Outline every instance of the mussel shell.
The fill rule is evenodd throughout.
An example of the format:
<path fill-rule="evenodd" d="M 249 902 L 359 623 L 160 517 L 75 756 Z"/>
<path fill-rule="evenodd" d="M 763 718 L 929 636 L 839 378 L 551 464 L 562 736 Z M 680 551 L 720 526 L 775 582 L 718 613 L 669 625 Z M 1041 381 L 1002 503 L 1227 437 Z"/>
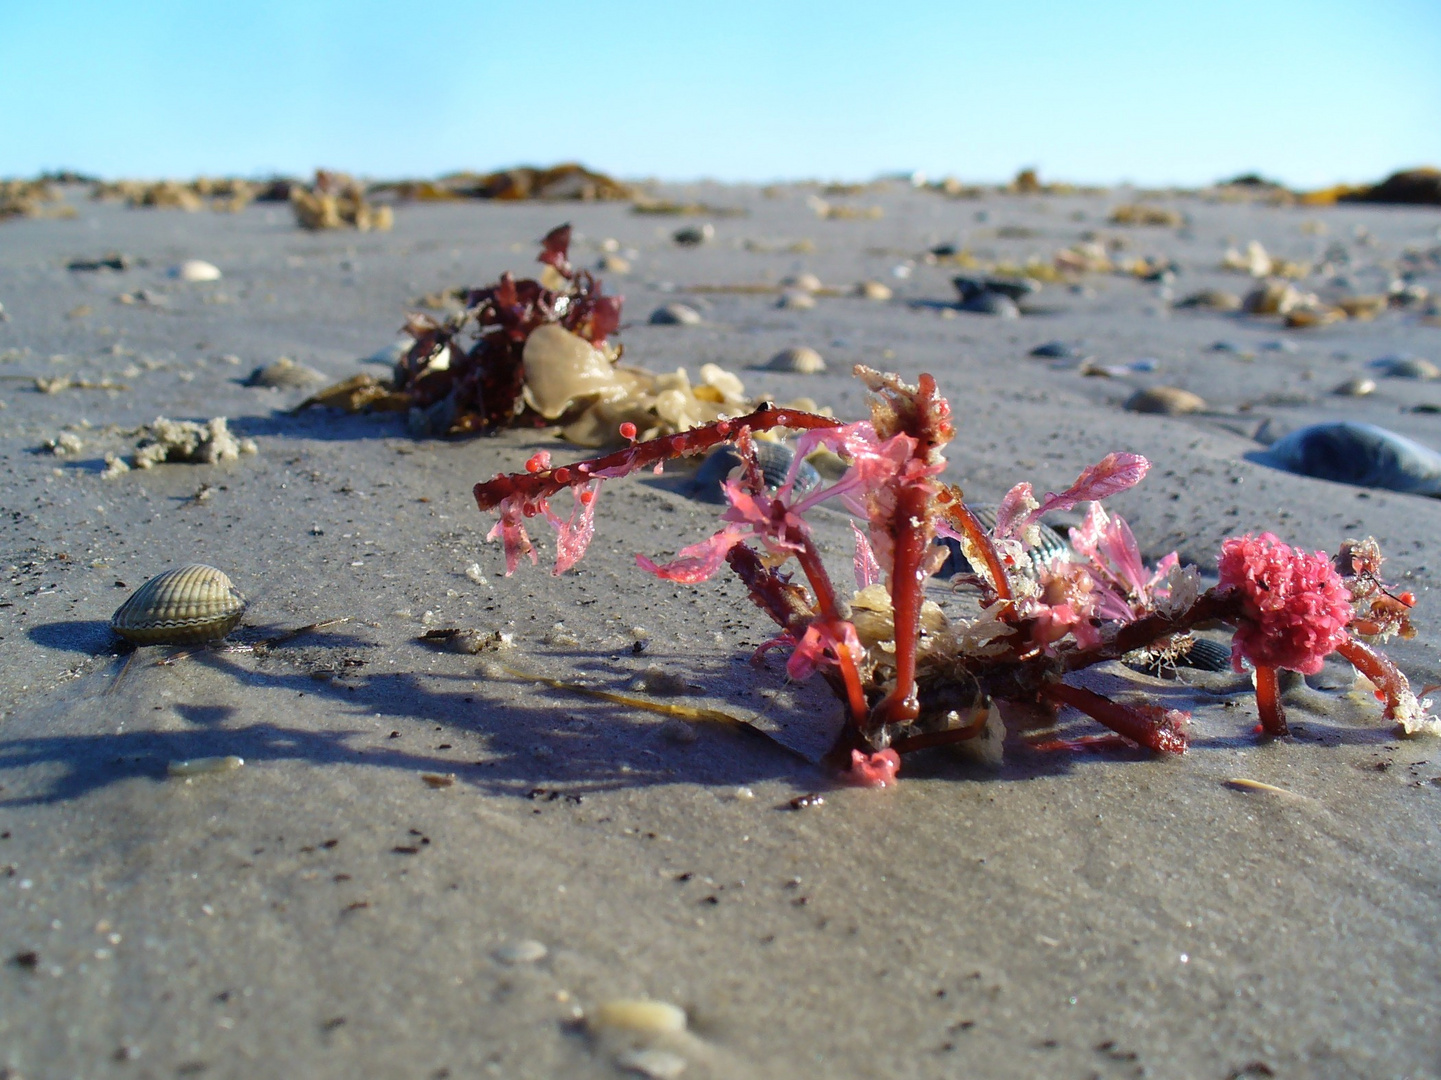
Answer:
<path fill-rule="evenodd" d="M 212 566 L 192 564 L 167 571 L 149 580 L 131 595 L 112 616 L 111 627 L 118 635 L 138 645 L 197 643 L 223 638 L 240 622 L 247 605 L 246 600 L 224 573 Z"/>
<path fill-rule="evenodd" d="M 732 472 L 742 464 L 740 456 L 732 444 L 727 443 L 719 446 L 708 454 L 688 486 L 688 493 L 698 501 L 719 503 L 724 501 L 722 485 Z M 753 444 L 765 483 L 769 489 L 776 489 L 784 482 L 795 456 L 792 448 L 784 444 L 767 440 L 756 440 Z M 808 463 L 802 462 L 797 472 L 794 490 L 798 493 L 805 493 L 820 485 L 820 474 Z"/>
<path fill-rule="evenodd" d="M 1315 424 L 1295 431 L 1276 441 L 1263 453 L 1255 453 L 1252 460 L 1294 473 L 1359 486 L 1441 497 L 1441 453 L 1394 432 L 1369 424 L 1344 421 Z"/>
<path fill-rule="evenodd" d="M 1182 665 L 1200 670 L 1214 672 L 1228 671 L 1232 669 L 1232 651 L 1229 644 L 1211 639 L 1198 637 L 1193 640 L 1189 650 L 1177 660 Z"/>
<path fill-rule="evenodd" d="M 1070 559 L 1074 553 L 1066 539 L 1050 526 L 1039 522 L 1040 544 L 1032 551 L 1045 563 L 1057 558 Z M 949 537 L 938 537 L 936 542 L 948 548 L 950 553 L 935 576 L 942 579 L 975 572 L 963 553 L 960 542 Z M 997 507 L 966 504 L 986 530 L 994 530 L 997 519 Z"/>

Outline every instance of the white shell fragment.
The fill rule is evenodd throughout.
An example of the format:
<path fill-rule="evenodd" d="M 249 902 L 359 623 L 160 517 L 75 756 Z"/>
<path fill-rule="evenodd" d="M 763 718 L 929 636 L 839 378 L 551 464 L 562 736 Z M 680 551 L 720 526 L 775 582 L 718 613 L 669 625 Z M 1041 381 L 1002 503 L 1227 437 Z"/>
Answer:
<path fill-rule="evenodd" d="M 168 775 L 175 778 L 192 778 L 198 776 L 230 772 L 240 769 L 245 763 L 243 758 L 235 755 L 228 755 L 173 761 L 169 762 L 167 766 Z"/>
<path fill-rule="evenodd" d="M 808 374 L 822 373 L 826 370 L 825 362 L 817 351 L 808 347 L 802 346 L 784 350 L 772 357 L 766 366 L 769 370 Z"/>
<path fill-rule="evenodd" d="M 246 386 L 274 389 L 296 389 L 303 388 L 326 381 L 325 376 L 304 364 L 298 363 L 289 357 L 282 356 L 273 363 L 255 368 L 245 381 Z"/>
<path fill-rule="evenodd" d="M 857 284 L 854 291 L 856 296 L 869 300 L 879 302 L 889 301 L 894 293 L 891 288 L 880 281 L 872 280 L 866 280 Z"/>
<path fill-rule="evenodd" d="M 535 963 L 545 958 L 548 954 L 548 949 L 542 942 L 532 939 L 524 939 L 503 945 L 495 951 L 494 956 L 501 963 L 512 966 L 517 965 Z"/>
<path fill-rule="evenodd" d="M 170 276 L 188 282 L 208 282 L 218 280 L 222 277 L 221 271 L 211 263 L 202 260 L 192 259 L 184 262 L 170 271 Z"/>
<path fill-rule="evenodd" d="M 619 1054 L 616 1058 L 616 1063 L 620 1068 L 650 1080 L 677 1080 L 685 1070 L 688 1064 L 686 1059 L 673 1051 L 657 1048 L 635 1048 Z"/>
<path fill-rule="evenodd" d="M 588 1024 L 595 1033 L 624 1032 L 648 1035 L 684 1032 L 687 1026 L 687 1017 L 683 1009 L 665 1002 L 640 999 L 616 999 L 599 1004 L 588 1019 Z"/>
<path fill-rule="evenodd" d="M 224 573 L 212 566 L 193 564 L 166 571 L 148 581 L 129 597 L 112 616 L 111 627 L 118 635 L 138 645 L 197 643 L 223 638 L 239 623 L 246 609 L 247 601 Z"/>

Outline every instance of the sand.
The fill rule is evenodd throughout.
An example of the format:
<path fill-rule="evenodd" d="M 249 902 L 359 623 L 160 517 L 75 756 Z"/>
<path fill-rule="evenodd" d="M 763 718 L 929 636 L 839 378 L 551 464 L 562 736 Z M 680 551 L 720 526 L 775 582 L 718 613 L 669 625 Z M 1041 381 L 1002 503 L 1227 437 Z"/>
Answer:
<path fill-rule="evenodd" d="M 0 640 L 0 1062 L 10 1077 L 605 1076 L 685 1067 L 685 1077 L 1416 1077 L 1441 1075 L 1441 749 L 1433 738 L 1401 742 L 1366 701 L 1312 690 L 1291 706 L 1295 738 L 1258 744 L 1253 699 L 1155 680 L 1157 697 L 1195 710 L 1193 749 L 1182 759 L 1037 753 L 1014 739 L 999 770 L 938 754 L 909 758 L 896 791 L 837 788 L 828 772 L 765 740 L 566 693 L 508 675 L 506 667 L 617 690 L 653 664 L 694 688 L 680 699 L 755 718 L 803 756 L 825 745 L 827 696 L 747 659 L 771 628 L 730 580 L 678 587 L 639 573 L 634 554 L 665 555 L 708 534 L 716 510 L 680 493 L 681 474 L 609 484 L 590 556 L 565 578 L 530 567 L 508 579 L 469 488 L 556 442 L 542 431 L 460 442 L 410 440 L 402 418 L 285 412 L 308 392 L 242 386 L 251 369 L 286 355 L 335 379 L 368 370 L 421 294 L 533 269 L 534 240 L 563 219 L 576 224 L 575 260 L 594 265 L 602 237 L 616 237 L 635 269 L 606 283 L 626 296 L 626 359 L 657 370 L 722 363 L 759 396 L 808 395 L 849 418 L 864 415 L 851 363 L 936 375 L 959 415 L 948 477 L 985 501 L 1022 479 L 1056 490 L 1109 450 L 1140 451 L 1156 463 L 1142 487 L 1115 499 L 1151 559 L 1173 548 L 1209 570 L 1222 536 L 1266 528 L 1313 549 L 1374 532 L 1418 605 L 1419 638 L 1390 650 L 1419 686 L 1440 680 L 1441 502 L 1282 474 L 1250 460 L 1256 428 L 1354 417 L 1441 445 L 1440 384 L 1383 378 L 1369 399 L 1326 394 L 1377 356 L 1408 351 L 1441 362 L 1441 331 L 1404 312 L 1297 333 L 1266 320 L 1171 309 L 1155 284 L 1092 274 L 1083 293 L 1049 285 L 1019 320 L 949 312 L 951 269 L 917 257 L 946 241 L 994 258 L 1047 254 L 1093 228 L 1180 263 L 1174 294 L 1249 283 L 1217 268 L 1226 243 L 1256 239 L 1289 258 L 1346 245 L 1360 293 L 1385 288 L 1377 263 L 1437 242 L 1434 210 L 1349 207 L 1313 211 L 1171 199 L 1190 227 L 1119 229 L 1104 220 L 1129 194 L 951 199 L 893 184 L 849 200 L 884 208 L 882 219 L 819 220 L 801 188 L 696 187 L 667 195 L 748 209 L 699 248 L 670 243 L 680 220 L 632 215 L 625 205 L 423 205 L 399 207 L 391 234 L 301 234 L 285 209 L 254 206 L 236 215 L 136 211 L 78 201 L 79 219 L 0 226 L 0 451 L 5 463 Z M 328 618 L 351 621 L 257 653 L 118 648 L 106 623 L 122 599 L 155 572 L 189 561 L 221 566 L 252 601 L 241 643 Z M 128 431 L 157 418 L 226 418 L 259 452 L 215 465 L 172 464 L 104 479 L 104 454 L 130 452 Z M 684 1007 L 690 1030 L 656 1037 L 646 1058 L 584 1027 L 602 1001 L 640 996 Z M 776 281 L 804 270 L 843 290 L 872 277 L 896 290 L 888 303 L 822 295 L 813 310 L 776 308 L 776 296 L 697 292 L 696 285 Z M 1155 372 L 1091 379 L 1026 355 L 1048 339 L 1081 340 L 1102 364 L 1154 358 Z M 1135 388 L 1164 382 L 1201 393 L 1211 414 L 1142 417 L 1119 408 Z M 514 634 L 514 649 L 472 657 L 433 650 L 418 635 L 448 626 Z M 820 376 L 755 370 L 781 349 L 806 344 L 827 359 Z M 168 763 L 224 754 L 246 759 L 237 771 L 174 779 Z M 149 263 L 124 271 L 67 272 L 66 260 L 116 250 Z M 648 326 L 649 312 L 670 300 L 697 305 L 702 326 Z M 221 281 L 187 284 L 163 272 L 190 257 L 221 267 Z M 129 387 L 37 393 L 31 380 L 60 375 Z M 837 561 L 849 558 L 844 519 L 822 515 L 819 531 Z M 68 429 L 83 447 L 61 458 L 36 449 Z M 1227 787 L 1236 776 L 1274 784 L 1283 794 Z M 163 306 L 115 302 L 143 288 Z"/>

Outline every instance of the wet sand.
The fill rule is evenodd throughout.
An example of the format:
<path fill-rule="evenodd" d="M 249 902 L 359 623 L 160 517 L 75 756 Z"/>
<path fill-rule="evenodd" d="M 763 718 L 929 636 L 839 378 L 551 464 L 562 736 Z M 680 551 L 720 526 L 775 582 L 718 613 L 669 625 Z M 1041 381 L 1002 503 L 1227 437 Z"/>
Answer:
<path fill-rule="evenodd" d="M 603 237 L 634 249 L 630 275 L 602 275 L 626 300 L 626 360 L 659 371 L 714 362 L 739 373 L 754 396 L 809 396 L 849 418 L 864 415 L 852 363 L 937 376 L 959 418 L 947 476 L 983 502 L 1023 479 L 1056 491 L 1110 450 L 1142 452 L 1156 464 L 1142 486 L 1114 500 L 1151 560 L 1174 548 L 1210 573 L 1221 537 L 1266 528 L 1311 549 L 1374 533 L 1395 579 L 1418 594 L 1418 639 L 1388 649 L 1418 686 L 1440 681 L 1441 502 L 1289 475 L 1250 461 L 1256 428 L 1358 418 L 1441 446 L 1441 383 L 1387 378 L 1365 399 L 1327 393 L 1379 356 L 1409 352 L 1441 363 L 1441 330 L 1406 311 L 1299 332 L 1271 320 L 1172 309 L 1159 284 L 1091 274 L 1080 292 L 1048 284 L 1018 320 L 953 312 L 952 268 L 918 258 L 940 242 L 1019 262 L 1098 231 L 1180 264 L 1173 295 L 1250 284 L 1217 268 L 1228 241 L 1306 259 L 1340 243 L 1358 292 L 1378 292 L 1405 246 L 1437 246 L 1435 210 L 1365 207 L 1306 210 L 1167 199 L 1192 220 L 1185 230 L 1106 225 L 1125 194 L 954 199 L 892 185 L 849 200 L 885 209 L 880 220 L 818 220 L 803 189 L 690 188 L 668 195 L 749 209 L 696 249 L 669 241 L 684 220 L 639 216 L 623 205 L 402 205 L 390 234 L 300 233 L 286 208 L 254 206 L 236 215 L 135 211 L 78 201 L 79 219 L 0 225 L 0 452 L 5 462 L 0 624 L 0 1062 L 13 1077 L 615 1076 L 622 1047 L 583 1028 L 601 1001 L 646 996 L 684 1007 L 690 1025 L 630 1064 L 692 1077 L 1357 1077 L 1441 1075 L 1440 747 L 1434 739 L 1401 741 L 1334 668 L 1290 704 L 1296 737 L 1263 746 L 1249 695 L 1135 676 L 1137 687 L 1194 711 L 1193 748 L 1183 759 L 1036 753 L 1014 738 L 998 770 L 939 753 L 909 758 L 896 791 L 842 789 L 804 758 L 825 742 L 826 697 L 748 659 L 772 629 L 732 580 L 680 587 L 639 573 L 634 554 L 665 555 L 708 534 L 716 509 L 684 496 L 679 473 L 608 484 L 587 560 L 561 579 L 530 566 L 508 579 L 470 486 L 558 442 L 535 430 L 464 442 L 411 440 L 402 417 L 286 412 L 307 394 L 241 386 L 250 369 L 285 355 L 339 380 L 393 340 L 411 300 L 428 292 L 534 271 L 535 240 L 563 219 L 576 225 L 575 262 L 593 266 Z M 252 600 L 240 643 L 333 617 L 351 621 L 257 653 L 118 649 L 106 623 L 121 599 L 155 572 L 189 561 L 220 566 Z M 134 447 L 123 432 L 160 417 L 228 420 L 259 452 L 220 465 L 170 465 L 103 479 L 104 455 Z M 679 700 L 754 718 L 789 747 L 545 687 L 505 668 L 621 691 L 652 665 L 692 686 Z M 804 270 L 841 289 L 875 278 L 896 290 L 888 303 L 822 295 L 812 311 L 777 309 L 774 296 L 698 291 L 695 286 L 775 281 Z M 1104 365 L 1154 358 L 1156 371 L 1098 379 L 1026 354 L 1050 339 L 1080 341 Z M 1202 394 L 1207 415 L 1145 417 L 1119 407 L 1135 387 L 1165 383 Z M 448 626 L 514 633 L 515 649 L 476 657 L 435 651 L 416 638 Z M 817 348 L 830 370 L 810 377 L 749 369 L 796 344 Z M 245 768 L 188 780 L 167 777 L 170 762 L 234 753 Z M 149 263 L 124 271 L 68 272 L 67 260 L 116 249 Z M 703 326 L 649 326 L 653 308 L 678 299 L 700 307 Z M 164 271 L 188 257 L 219 265 L 221 281 L 186 285 Z M 850 560 L 845 519 L 823 515 L 818 531 L 839 567 Z M 34 376 L 121 382 L 129 389 L 36 392 Z M 65 458 L 36 450 L 68 427 L 84 446 Z M 527 939 L 546 946 L 536 961 L 502 951 Z M 1276 785 L 1283 794 L 1227 787 L 1236 776 Z M 163 305 L 116 303 L 143 288 Z"/>

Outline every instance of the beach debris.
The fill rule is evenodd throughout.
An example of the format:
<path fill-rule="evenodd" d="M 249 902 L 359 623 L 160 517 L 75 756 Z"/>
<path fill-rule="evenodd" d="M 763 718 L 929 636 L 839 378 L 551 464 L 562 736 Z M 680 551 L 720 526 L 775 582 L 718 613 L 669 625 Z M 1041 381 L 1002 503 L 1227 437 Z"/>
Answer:
<path fill-rule="evenodd" d="M 1294 279 L 1306 277 L 1312 269 L 1309 263 L 1271 256 L 1259 241 L 1251 240 L 1243 251 L 1232 246 L 1224 253 L 1221 263 L 1222 269 L 1244 273 L 1257 278 L 1277 277 Z"/>
<path fill-rule="evenodd" d="M 775 490 L 782 486 L 795 470 L 793 482 L 796 493 L 803 494 L 819 486 L 822 478 L 814 466 L 803 460 L 797 463 L 794 447 L 782 442 L 757 439 L 754 446 L 755 457 L 767 490 Z M 730 444 L 722 444 L 707 454 L 686 489 L 691 497 L 703 502 L 720 503 L 725 501 L 724 484 L 744 463 L 738 451 Z"/>
<path fill-rule="evenodd" d="M 810 292 L 802 289 L 785 289 L 777 300 L 777 307 L 787 310 L 811 310 L 817 305 L 814 295 Z"/>
<path fill-rule="evenodd" d="M 622 1069 L 649 1080 L 678 1080 L 688 1066 L 688 1060 L 679 1053 L 659 1047 L 634 1047 L 619 1053 L 615 1059 L 616 1065 Z"/>
<path fill-rule="evenodd" d="M 189 259 L 172 268 L 167 272 L 169 277 L 192 283 L 209 282 L 219 280 L 222 276 L 221 271 L 211 263 L 197 259 Z"/>
<path fill-rule="evenodd" d="M 1173 306 L 1180 309 L 1196 309 L 1219 312 L 1232 312 L 1240 310 L 1242 306 L 1242 298 L 1236 294 L 1225 290 L 1215 289 L 1205 289 L 1191 294 L 1176 302 Z"/>
<path fill-rule="evenodd" d="M 1319 304 L 1317 306 L 1301 307 L 1287 312 L 1284 318 L 1284 323 L 1289 328 L 1300 329 L 1324 326 L 1346 319 L 1345 311 Z"/>
<path fill-rule="evenodd" d="M 326 387 L 299 404 L 292 412 L 297 413 L 313 406 L 336 408 L 352 413 L 363 411 L 387 412 L 408 410 L 411 406 L 411 396 L 396 392 L 391 381 L 365 373 L 361 373 Z"/>
<path fill-rule="evenodd" d="M 1109 221 L 1113 224 L 1129 226 L 1179 227 L 1185 224 L 1185 217 L 1178 211 L 1172 208 L 1146 204 L 1122 204 L 1113 208 L 1109 216 Z"/>
<path fill-rule="evenodd" d="M 673 242 L 680 246 L 687 247 L 695 247 L 712 241 L 715 236 L 715 229 L 713 224 L 707 222 L 696 226 L 685 226 L 675 231 L 672 235 Z"/>
<path fill-rule="evenodd" d="M 318 231 L 351 227 L 363 232 L 372 230 L 387 231 L 393 226 L 393 210 L 387 205 L 373 206 L 367 199 L 364 187 L 347 174 L 318 169 L 310 189 L 296 184 L 290 190 L 290 199 L 297 223 L 304 229 Z"/>
<path fill-rule="evenodd" d="M 1074 559 L 1075 554 L 1068 541 L 1046 522 L 1038 522 L 1032 558 L 1044 562 L 1049 562 L 1058 559 Z M 965 554 L 965 546 L 960 539 L 948 536 L 938 536 L 935 543 L 946 550 L 946 558 L 936 570 L 934 576 L 944 581 L 961 574 L 972 574 L 976 572 Z M 998 507 L 984 504 L 967 504 L 967 508 L 981 525 L 987 529 L 994 530 L 998 519 Z"/>
<path fill-rule="evenodd" d="M 104 270 L 124 271 L 134 266 L 143 264 L 120 252 L 109 252 L 96 258 L 79 258 L 71 259 L 66 265 L 67 270 L 78 272 L 96 272 Z"/>
<path fill-rule="evenodd" d="M 95 380 L 74 376 L 55 376 L 51 377 L 39 376 L 33 380 L 36 391 L 47 394 L 55 394 L 70 389 L 119 391 L 130 390 L 129 385 L 106 378 Z"/>
<path fill-rule="evenodd" d="M 1335 306 L 1348 318 L 1359 321 L 1370 321 L 1385 311 L 1390 306 L 1391 298 L 1387 295 L 1357 295 L 1344 297 L 1337 301 Z"/>
<path fill-rule="evenodd" d="M 878 220 L 884 217 L 884 209 L 877 205 L 862 207 L 847 204 L 833 203 L 816 195 L 809 195 L 806 200 L 808 206 L 816 216 L 824 220 Z"/>
<path fill-rule="evenodd" d="M 1232 651 L 1229 645 L 1188 632 L 1161 639 L 1144 648 L 1135 650 L 1122 657 L 1122 662 L 1132 669 L 1159 677 L 1172 676 L 1181 666 L 1211 673 L 1218 673 L 1232 670 Z"/>
<path fill-rule="evenodd" d="M 1312 294 L 1303 293 L 1288 281 L 1278 279 L 1268 281 L 1249 292 L 1243 300 L 1242 307 L 1246 313 L 1256 315 L 1286 315 L 1296 310 L 1317 306 L 1320 300 Z"/>
<path fill-rule="evenodd" d="M 325 381 L 325 377 L 319 372 L 288 357 L 282 356 L 271 364 L 256 367 L 244 381 L 245 386 L 287 390 L 304 388 Z"/>
<path fill-rule="evenodd" d="M 624 275 L 630 273 L 632 269 L 631 262 L 622 255 L 614 253 L 606 253 L 598 262 L 597 266 L 599 271 Z"/>
<path fill-rule="evenodd" d="M 137 645 L 198 643 L 224 638 L 242 619 L 248 603 L 223 571 L 204 564 L 192 564 L 169 570 L 149 580 L 132 594 L 113 614 L 110 626 L 118 635 Z"/>
<path fill-rule="evenodd" d="M 985 293 L 999 294 L 1018 302 L 1041 290 L 1041 283 L 1032 278 L 1003 276 L 975 276 L 961 275 L 953 278 L 952 283 L 958 291 L 963 301 L 976 294 Z"/>
<path fill-rule="evenodd" d="M 1370 366 L 1377 369 L 1387 377 L 1423 380 L 1433 380 L 1441 377 L 1441 368 L 1432 362 L 1423 358 L 1409 355 L 1393 355 L 1379 358 L 1370 362 Z"/>
<path fill-rule="evenodd" d="M 1009 296 L 989 291 L 980 291 L 962 299 L 957 306 L 959 310 L 973 313 L 999 316 L 1003 318 L 1018 318 L 1020 314 L 1019 306 Z"/>
<path fill-rule="evenodd" d="M 220 774 L 237 771 L 245 765 L 244 758 L 234 755 L 226 755 L 183 760 L 170 761 L 167 765 L 167 775 L 173 778 L 182 778 L 188 780 L 201 776 Z"/>
<path fill-rule="evenodd" d="M 672 302 L 663 305 L 652 312 L 649 321 L 652 325 L 667 325 L 692 326 L 701 324 L 704 320 L 699 311 L 689 305 L 677 302 Z"/>
<path fill-rule="evenodd" d="M 508 966 L 514 966 L 537 963 L 549 954 L 548 948 L 540 941 L 533 939 L 523 939 L 500 946 L 493 954 L 499 962 Z"/>
<path fill-rule="evenodd" d="M 515 647 L 515 633 L 497 630 L 487 632 L 474 629 L 443 628 L 428 630 L 418 639 L 427 644 L 440 647 L 449 652 L 471 655 L 492 651 L 504 651 Z"/>
<path fill-rule="evenodd" d="M 684 1010 L 670 1003 L 646 999 L 615 999 L 600 1003 L 587 1015 L 587 1025 L 593 1033 L 621 1032 L 642 1035 L 674 1034 L 686 1031 L 687 1017 Z"/>
<path fill-rule="evenodd" d="M 854 289 L 854 295 L 867 300 L 878 302 L 889 301 L 893 295 L 892 289 L 882 282 L 869 279 L 859 282 Z"/>
<path fill-rule="evenodd" d="M 802 272 L 782 279 L 780 283 L 782 288 L 798 290 L 809 293 L 816 293 L 823 290 L 824 286 L 820 279 L 814 274 L 809 272 Z"/>
<path fill-rule="evenodd" d="M 1358 397 L 1370 395 L 1377 390 L 1377 384 L 1373 379 L 1362 377 L 1354 377 L 1344 381 L 1336 386 L 1332 391 L 1333 395 L 1352 397 Z"/>
<path fill-rule="evenodd" d="M 1146 414 L 1180 415 L 1204 411 L 1208 408 L 1207 402 L 1197 394 L 1180 388 L 1169 386 L 1155 386 L 1137 390 L 1124 402 L 1123 407 L 1127 411 Z"/>
<path fill-rule="evenodd" d="M 139 430 L 141 440 L 129 464 L 138 469 L 147 469 L 161 463 L 174 462 L 213 464 L 237 459 L 243 454 L 254 454 L 259 449 L 253 439 L 245 438 L 237 440 L 228 429 L 227 417 L 216 417 L 200 423 L 160 417 Z"/>
<path fill-rule="evenodd" d="M 636 214 L 663 216 L 694 216 L 724 218 L 743 217 L 749 215 L 749 210 L 743 207 L 719 206 L 697 202 L 680 202 L 655 198 L 645 194 L 636 193 L 631 210 Z"/>
<path fill-rule="evenodd" d="M 429 181 L 406 181 L 377 185 L 374 191 L 392 191 L 397 197 L 425 201 L 438 201 L 472 198 L 505 201 L 622 201 L 634 197 L 635 193 L 631 187 L 608 176 L 572 162 L 549 167 L 517 166 L 484 174 L 462 171 Z"/>
<path fill-rule="evenodd" d="M 1374 425 L 1347 421 L 1335 421 L 1306 426 L 1279 439 L 1264 452 L 1256 455 L 1256 460 L 1288 472 L 1362 487 L 1383 489 L 1441 498 L 1441 453 L 1406 437 Z"/>
<path fill-rule="evenodd" d="M 804 374 L 816 374 L 826 372 L 826 364 L 820 353 L 807 346 L 798 346 L 785 349 L 772 356 L 765 366 L 766 370 Z"/>
<path fill-rule="evenodd" d="M 59 457 L 75 456 L 83 450 L 84 444 L 80 438 L 72 432 L 66 431 L 44 441 L 41 448 L 54 456 Z"/>
<path fill-rule="evenodd" d="M 1029 355 L 1034 357 L 1056 359 L 1080 360 L 1089 355 L 1087 351 L 1077 345 L 1058 340 L 1054 340 L 1037 346 L 1030 350 Z"/>
<path fill-rule="evenodd" d="M 422 782 L 432 789 L 446 789 L 454 786 L 457 778 L 454 773 L 432 773 L 428 772 L 419 774 Z"/>

